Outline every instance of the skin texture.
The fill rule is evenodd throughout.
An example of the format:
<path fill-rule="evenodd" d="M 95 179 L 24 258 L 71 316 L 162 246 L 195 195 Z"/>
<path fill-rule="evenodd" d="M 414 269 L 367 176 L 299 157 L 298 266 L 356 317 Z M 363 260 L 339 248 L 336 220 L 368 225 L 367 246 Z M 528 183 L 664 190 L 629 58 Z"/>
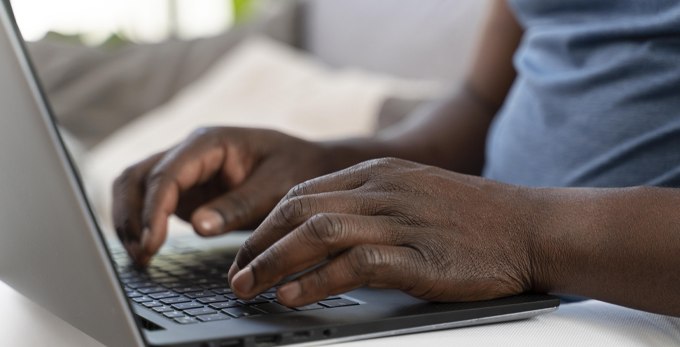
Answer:
<path fill-rule="evenodd" d="M 146 265 L 165 240 L 168 216 L 175 214 L 191 222 L 199 235 L 208 236 L 259 226 L 237 255 L 228 277 L 233 290 L 239 298 L 252 298 L 288 275 L 328 259 L 328 263 L 277 290 L 278 301 L 296 307 L 363 286 L 399 289 L 411 295 L 433 301 L 469 301 L 496 298 L 530 291 L 580 295 L 657 313 L 680 316 L 680 301 L 676 294 L 680 284 L 680 247 L 679 216 L 680 194 L 676 189 L 643 187 L 620 189 L 528 188 L 505 184 L 478 177 L 484 164 L 484 144 L 489 125 L 506 96 L 515 76 L 511 60 L 523 33 L 504 1 L 493 4 L 469 77 L 460 92 L 416 112 L 410 119 L 374 137 L 312 144 L 271 130 L 228 128 L 201 128 L 184 142 L 127 169 L 114 184 L 114 219 L 116 231 L 137 264 Z"/>

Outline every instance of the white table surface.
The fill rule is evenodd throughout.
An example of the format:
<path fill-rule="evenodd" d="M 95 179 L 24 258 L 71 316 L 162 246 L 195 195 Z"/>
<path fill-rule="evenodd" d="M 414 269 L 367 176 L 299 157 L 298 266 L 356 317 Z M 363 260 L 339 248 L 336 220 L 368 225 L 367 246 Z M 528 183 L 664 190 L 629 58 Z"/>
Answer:
<path fill-rule="evenodd" d="M 615 346 L 680 346 L 680 319 L 650 314 L 596 301 L 591 301 L 583 303 L 564 305 L 554 313 L 522 321 L 456 329 L 355 342 L 342 345 L 347 347 L 366 346 L 410 346 L 421 345 L 430 347 L 437 346 Z M 0 306 L 3 311 L 0 315 L 0 346 L 55 346 L 101 347 L 101 344 L 26 298 L 0 281 Z"/>

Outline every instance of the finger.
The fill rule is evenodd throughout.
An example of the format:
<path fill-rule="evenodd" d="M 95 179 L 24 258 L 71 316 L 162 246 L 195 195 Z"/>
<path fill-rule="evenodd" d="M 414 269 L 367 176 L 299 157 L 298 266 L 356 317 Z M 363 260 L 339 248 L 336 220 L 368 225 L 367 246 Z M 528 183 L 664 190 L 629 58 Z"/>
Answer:
<path fill-rule="evenodd" d="M 386 289 L 397 289 L 408 292 L 417 286 L 419 282 L 429 282 L 426 271 L 419 271 L 423 268 L 420 254 L 413 248 L 378 245 L 363 245 L 352 248 L 332 261 L 310 272 L 293 281 L 282 286 L 277 291 L 277 299 L 282 304 L 291 307 L 299 307 L 319 301 L 331 295 L 338 295 L 365 286 Z"/>
<path fill-rule="evenodd" d="M 206 182 L 216 174 L 220 173 L 233 185 L 241 184 L 250 172 L 255 164 L 253 159 L 244 155 L 238 148 L 225 144 L 216 143 L 209 138 L 199 138 L 194 141 L 188 141 L 165 156 L 152 170 L 146 180 L 146 191 L 144 205 L 142 212 L 142 223 L 150 231 L 142 246 L 144 251 L 149 255 L 154 254 L 160 247 L 164 241 L 167 230 L 168 219 L 176 210 L 179 200 L 180 194 L 195 186 Z"/>
<path fill-rule="evenodd" d="M 235 278 L 231 288 L 238 297 L 248 299 L 272 287 L 285 277 L 309 268 L 327 259 L 336 254 L 358 245 L 366 244 L 397 245 L 401 242 L 402 237 L 401 226 L 390 222 L 390 217 L 382 216 L 362 216 L 338 214 L 319 214 L 310 219 L 255 258 L 242 272 L 248 272 L 242 276 L 238 274 Z"/>
<path fill-rule="evenodd" d="M 143 161 L 128 168 L 114 181 L 113 188 L 113 215 L 114 227 L 119 238 L 134 261 L 137 262 L 140 255 L 140 244 L 142 236 L 142 231 L 141 214 L 144 197 L 144 180 L 147 174 L 154 165 L 164 156 L 164 151 L 146 159 Z"/>
<path fill-rule="evenodd" d="M 276 206 L 284 192 L 280 187 L 280 183 L 272 180 L 271 170 L 267 167 L 270 163 L 265 162 L 241 185 L 201 206 L 194 211 L 191 217 L 191 222 L 197 232 L 203 236 L 214 236 L 245 227 L 258 221 Z"/>
<path fill-rule="evenodd" d="M 241 247 L 235 258 L 235 262 L 229 273 L 230 281 L 240 269 L 244 269 L 254 258 L 313 216 L 322 213 L 332 213 L 362 215 L 370 215 L 375 214 L 389 204 L 385 196 L 376 195 L 353 190 L 310 195 L 293 198 L 279 204 L 268 216 L 265 220 L 246 241 Z"/>
<path fill-rule="evenodd" d="M 285 200 L 306 195 L 310 195 L 336 191 L 350 190 L 355 189 L 364 185 L 371 180 L 387 173 L 392 169 L 398 167 L 406 167 L 413 168 L 418 167 L 418 164 L 411 162 L 393 158 L 382 158 L 373 160 L 366 161 L 340 171 L 306 181 L 292 188 L 284 198 Z"/>

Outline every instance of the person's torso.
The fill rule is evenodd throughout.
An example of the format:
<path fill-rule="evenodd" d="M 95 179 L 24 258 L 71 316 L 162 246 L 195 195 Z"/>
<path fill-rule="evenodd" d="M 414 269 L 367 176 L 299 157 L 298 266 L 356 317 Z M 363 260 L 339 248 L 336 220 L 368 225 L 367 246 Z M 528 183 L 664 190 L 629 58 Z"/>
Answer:
<path fill-rule="evenodd" d="M 680 186 L 680 0 L 507 0 L 526 31 L 514 61 L 518 76 L 502 109 L 496 117 L 489 134 L 484 176 L 509 183 L 531 186 L 595 186 L 604 187 L 645 185 Z"/>

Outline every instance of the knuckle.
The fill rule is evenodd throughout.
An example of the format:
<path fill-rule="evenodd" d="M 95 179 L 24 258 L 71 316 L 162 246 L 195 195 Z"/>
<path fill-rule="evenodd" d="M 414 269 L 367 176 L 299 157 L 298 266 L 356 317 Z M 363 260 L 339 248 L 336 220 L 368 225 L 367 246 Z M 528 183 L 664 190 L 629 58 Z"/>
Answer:
<path fill-rule="evenodd" d="M 256 250 L 256 245 L 252 238 L 248 238 L 243 244 L 240 249 L 238 253 L 239 260 L 242 260 L 237 265 L 242 268 L 253 260 L 256 255 L 255 248 Z"/>
<path fill-rule="evenodd" d="M 280 222 L 290 225 L 298 225 L 298 220 L 305 216 L 307 212 L 310 209 L 311 199 L 307 198 L 301 198 L 298 197 L 286 200 L 279 208 L 279 213 L 277 214 Z"/>
<path fill-rule="evenodd" d="M 291 189 L 290 190 L 284 198 L 286 200 L 292 199 L 298 197 L 306 195 L 309 190 L 310 186 L 310 181 L 306 181 L 295 186 Z"/>
<path fill-rule="evenodd" d="M 330 287 L 332 282 L 332 275 L 326 266 L 323 266 L 314 271 L 314 275 L 312 278 L 312 286 L 317 289 L 325 289 Z"/>
<path fill-rule="evenodd" d="M 260 255 L 257 259 L 252 265 L 255 269 L 255 273 L 262 272 L 269 274 L 273 272 L 277 274 L 281 263 L 281 253 L 279 247 L 275 244 L 267 250 Z"/>
<path fill-rule="evenodd" d="M 248 196 L 241 192 L 237 191 L 234 191 L 224 197 L 224 205 L 214 206 L 217 208 L 225 215 L 237 223 L 242 223 L 248 220 L 253 210 L 253 206 L 251 201 Z"/>
<path fill-rule="evenodd" d="M 361 245 L 353 248 L 348 254 L 348 258 L 351 267 L 357 277 L 367 279 L 371 277 L 375 274 L 382 262 L 383 257 L 381 251 L 374 247 L 366 245 Z"/>
<path fill-rule="evenodd" d="M 306 229 L 311 235 L 310 239 L 319 240 L 316 242 L 320 243 L 326 247 L 337 243 L 343 238 L 343 223 L 337 218 L 332 217 L 326 214 L 318 214 L 311 218 L 307 223 L 308 227 Z"/>

